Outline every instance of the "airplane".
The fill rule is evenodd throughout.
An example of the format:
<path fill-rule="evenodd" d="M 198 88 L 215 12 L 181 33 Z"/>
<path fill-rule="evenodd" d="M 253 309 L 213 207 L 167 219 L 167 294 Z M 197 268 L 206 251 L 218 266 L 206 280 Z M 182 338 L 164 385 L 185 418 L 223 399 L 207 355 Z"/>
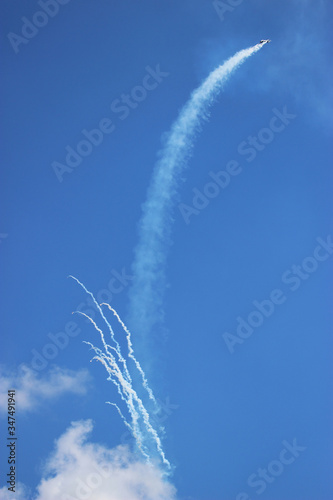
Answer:
<path fill-rule="evenodd" d="M 262 41 L 261 39 L 259 43 L 261 44 L 266 43 L 268 43 L 272 41 L 270 39 L 266 39 L 266 41 L 264 38 Z"/>

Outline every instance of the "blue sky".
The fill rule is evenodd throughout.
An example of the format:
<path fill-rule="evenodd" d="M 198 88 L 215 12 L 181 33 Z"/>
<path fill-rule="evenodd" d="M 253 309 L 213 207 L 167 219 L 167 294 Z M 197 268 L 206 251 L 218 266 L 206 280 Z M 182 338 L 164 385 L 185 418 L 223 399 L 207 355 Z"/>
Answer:
<path fill-rule="evenodd" d="M 89 492 L 89 498 L 120 500 L 122 483 L 137 486 L 135 498 L 194 500 L 326 500 L 333 496 L 331 475 L 332 455 L 331 291 L 333 230 L 331 217 L 332 157 L 331 29 L 332 7 L 328 1 L 248 1 L 94 2 L 82 1 L 43 2 L 1 1 L 2 110 L 1 257 L 2 266 L 1 419 L 5 429 L 8 388 L 17 390 L 17 478 L 20 484 L 19 500 L 59 498 L 57 480 L 74 492 L 79 474 L 91 475 L 102 459 L 113 465 L 121 459 L 127 466 L 123 477 L 116 468 Z M 104 403 L 108 400 L 122 405 L 101 364 L 89 362 L 93 354 L 82 341 L 98 343 L 95 330 L 86 319 L 71 313 L 77 309 L 95 315 L 83 290 L 68 275 L 75 275 L 100 301 L 109 301 L 125 321 L 130 318 L 129 294 L 133 281 L 132 268 L 142 207 L 164 137 L 192 92 L 222 61 L 268 37 L 273 40 L 238 68 L 225 85 L 195 141 L 189 165 L 182 173 L 172 212 L 172 242 L 167 256 L 166 283 L 163 298 L 164 322 L 143 338 L 131 323 L 133 345 L 161 407 L 154 421 L 164 425 L 163 449 L 175 470 L 167 481 L 141 463 L 133 448 L 133 442 L 116 410 Z M 1 493 L 6 499 L 7 454 L 5 430 L 0 441 Z M 63 470 L 68 450 L 76 450 L 76 468 L 70 478 Z M 210 187 L 213 177 L 225 178 L 231 162 L 237 165 L 226 186 Z M 138 478 L 145 478 L 146 498 L 138 493 Z M 134 91 L 137 102 L 119 103 Z M 96 145 L 81 146 L 87 134 Z M 63 339 L 63 348 L 55 346 L 54 338 Z M 42 3 L 52 14 L 40 15 Z M 26 27 L 33 20 L 42 27 Z M 136 90 L 146 82 L 146 93 Z M 98 126 L 103 132 L 88 135 Z"/>

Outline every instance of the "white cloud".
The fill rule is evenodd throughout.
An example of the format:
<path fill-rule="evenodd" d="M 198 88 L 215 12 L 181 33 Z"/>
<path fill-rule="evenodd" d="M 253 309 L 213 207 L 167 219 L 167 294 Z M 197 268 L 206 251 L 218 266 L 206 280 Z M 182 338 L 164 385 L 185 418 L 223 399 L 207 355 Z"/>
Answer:
<path fill-rule="evenodd" d="M 42 376 L 37 374 L 30 368 L 22 364 L 16 373 L 10 372 L 4 367 L 0 367 L 0 411 L 7 411 L 7 394 L 8 390 L 15 389 L 15 396 L 17 407 L 20 411 L 31 411 L 37 408 L 42 401 L 54 399 L 67 392 L 78 394 L 85 394 L 90 377 L 87 370 L 82 370 L 76 371 L 55 367 L 51 368 L 49 372 Z"/>
<path fill-rule="evenodd" d="M 19 482 L 15 488 L 15 494 L 13 494 L 13 492 L 8 490 L 7 486 L 0 488 L 0 496 L 1 500 L 27 500 L 29 497 L 29 493 L 26 487 L 20 483 Z"/>
<path fill-rule="evenodd" d="M 175 500 L 175 487 L 168 482 L 164 480 L 159 469 L 138 460 L 129 450 L 127 446 L 121 446 L 111 449 L 87 441 L 87 436 L 92 430 L 92 422 L 89 420 L 72 423 L 65 433 L 56 441 L 55 448 L 45 467 L 44 476 L 39 485 L 34 500 Z"/>

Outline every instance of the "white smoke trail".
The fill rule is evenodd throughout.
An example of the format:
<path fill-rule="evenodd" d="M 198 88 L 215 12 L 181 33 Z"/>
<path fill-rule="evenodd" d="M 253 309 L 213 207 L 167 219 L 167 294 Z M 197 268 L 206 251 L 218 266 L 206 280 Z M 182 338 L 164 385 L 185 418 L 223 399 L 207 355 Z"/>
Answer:
<path fill-rule="evenodd" d="M 116 363 L 108 356 L 103 353 L 97 348 L 88 342 L 97 354 L 92 360 L 96 360 L 102 363 L 110 377 L 107 378 L 115 384 L 122 399 L 126 404 L 132 420 L 132 424 L 129 424 L 116 403 L 112 403 L 118 410 L 119 413 L 123 418 L 124 423 L 130 430 L 140 451 L 146 459 L 147 462 L 150 463 L 150 456 L 146 446 L 144 444 L 144 435 L 140 428 L 139 420 L 142 412 L 138 412 L 135 407 L 135 402 L 141 402 L 131 385 L 125 381 Z M 149 425 L 148 427 L 148 432 L 150 432 Z M 160 442 L 157 447 L 159 449 Z M 109 401 L 107 404 L 111 404 Z"/>
<path fill-rule="evenodd" d="M 90 295 L 95 305 L 101 316 L 105 322 L 109 330 L 111 337 L 113 341 L 116 345 L 116 349 L 120 352 L 120 346 L 116 339 L 115 339 L 113 330 L 110 324 L 107 320 L 103 313 L 103 312 L 100 306 L 96 300 L 93 294 L 75 277 L 71 275 L 69 275 L 69 277 L 76 281 L 83 289 L 88 295 Z"/>
<path fill-rule="evenodd" d="M 90 343 L 85 341 L 95 353 L 95 355 L 92 360 L 97 360 L 104 366 L 108 374 L 108 380 L 112 381 L 115 385 L 121 398 L 126 405 L 131 418 L 131 425 L 127 420 L 116 403 L 107 403 L 116 407 L 126 426 L 130 429 L 139 449 L 148 462 L 151 463 L 151 450 L 150 441 L 152 440 L 163 465 L 169 472 L 171 465 L 165 456 L 162 446 L 161 440 L 157 432 L 151 423 L 149 413 L 144 405 L 142 400 L 133 387 L 132 380 L 127 365 L 126 360 L 122 354 L 120 346 L 116 338 L 111 325 L 104 315 L 94 296 L 77 278 L 70 276 L 91 296 L 108 328 L 115 346 L 111 346 L 106 343 L 103 331 L 89 315 L 80 311 L 76 311 L 76 313 L 86 317 L 92 324 L 100 336 L 104 351 Z M 151 399 L 157 404 L 154 396 L 148 385 L 144 372 L 135 357 L 130 338 L 130 333 L 116 311 L 109 306 L 126 333 L 129 351 L 129 355 L 134 361 L 141 374 L 145 388 L 146 388 Z M 116 358 L 112 351 L 116 354 Z"/>
<path fill-rule="evenodd" d="M 124 378 L 124 373 L 122 373 L 113 355 L 109 352 L 108 347 L 112 348 L 112 346 L 107 346 L 104 341 L 104 336 L 102 331 L 98 327 L 96 323 L 87 315 L 78 311 L 82 315 L 89 319 L 94 326 L 96 330 L 100 333 L 106 354 L 89 342 L 83 341 L 85 344 L 89 345 L 96 354 L 91 361 L 95 360 L 100 362 L 105 368 L 109 375 L 108 380 L 112 381 L 116 387 L 121 398 L 126 404 L 132 419 L 132 425 L 129 424 L 118 406 L 114 403 L 107 402 L 116 407 L 125 424 L 130 430 L 140 450 L 148 461 L 149 460 L 149 456 L 145 450 L 144 452 L 143 439 L 138 423 L 139 419 L 139 414 L 136 410 L 133 401 L 133 393 L 131 390 L 131 381 Z"/>
<path fill-rule="evenodd" d="M 170 244 L 171 211 L 180 175 L 190 154 L 195 134 L 200 124 L 207 116 L 209 108 L 231 73 L 235 70 L 249 57 L 260 49 L 264 45 L 258 44 L 252 47 L 240 51 L 213 71 L 200 86 L 192 94 L 172 126 L 164 147 L 159 154 L 159 159 L 155 166 L 139 226 L 139 242 L 136 248 L 133 266 L 134 281 L 129 296 L 129 321 L 143 337 L 150 331 L 155 324 L 163 321 L 163 310 L 162 303 L 165 274 L 164 270 L 167 251 Z"/>
<path fill-rule="evenodd" d="M 142 378 L 144 388 L 146 389 L 150 397 L 154 402 L 157 407 L 157 402 L 149 385 L 144 372 L 140 364 L 134 355 L 133 345 L 131 341 L 131 334 L 130 332 L 118 314 L 115 309 L 114 309 L 107 303 L 102 303 L 101 306 L 104 305 L 108 307 L 113 313 L 122 327 L 126 334 L 128 349 L 128 353 L 129 357 L 133 360 Z"/>

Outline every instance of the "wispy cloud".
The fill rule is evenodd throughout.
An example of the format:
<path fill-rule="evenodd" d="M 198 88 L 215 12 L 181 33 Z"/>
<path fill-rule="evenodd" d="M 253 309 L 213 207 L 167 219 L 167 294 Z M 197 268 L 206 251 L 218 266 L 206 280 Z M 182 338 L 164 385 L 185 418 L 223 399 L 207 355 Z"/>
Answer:
<path fill-rule="evenodd" d="M 330 17 L 327 3 L 323 1 L 313 2 L 305 0 L 294 0 L 290 5 L 290 10 L 286 16 L 286 21 L 276 40 L 272 34 L 272 57 L 268 62 L 265 77 L 261 79 L 258 85 L 269 90 L 273 88 L 290 95 L 300 104 L 311 120 L 318 124 L 333 126 L 332 115 L 328 104 L 333 98 L 331 83 L 332 78 L 330 41 L 328 39 L 329 30 L 327 21 Z"/>
<path fill-rule="evenodd" d="M 15 388 L 17 405 L 20 411 L 34 411 L 43 401 L 57 398 L 66 393 L 73 393 L 81 395 L 86 393 L 90 378 L 89 374 L 87 370 L 81 370 L 77 371 L 61 368 L 56 366 L 50 369 L 49 372 L 43 375 L 37 375 L 35 371 L 25 365 L 21 365 L 17 372 L 10 371 L 3 366 L 0 367 L 0 411 L 7 411 L 7 391 Z"/>
<path fill-rule="evenodd" d="M 33 500 L 76 500 L 84 498 L 92 500 L 176 500 L 175 487 L 163 479 L 159 469 L 138 460 L 129 450 L 127 446 L 119 446 L 113 449 L 109 449 L 104 446 L 89 442 L 87 438 L 93 427 L 91 420 L 74 422 L 56 442 L 54 451 L 47 462 L 44 470 L 44 474 Z"/>

